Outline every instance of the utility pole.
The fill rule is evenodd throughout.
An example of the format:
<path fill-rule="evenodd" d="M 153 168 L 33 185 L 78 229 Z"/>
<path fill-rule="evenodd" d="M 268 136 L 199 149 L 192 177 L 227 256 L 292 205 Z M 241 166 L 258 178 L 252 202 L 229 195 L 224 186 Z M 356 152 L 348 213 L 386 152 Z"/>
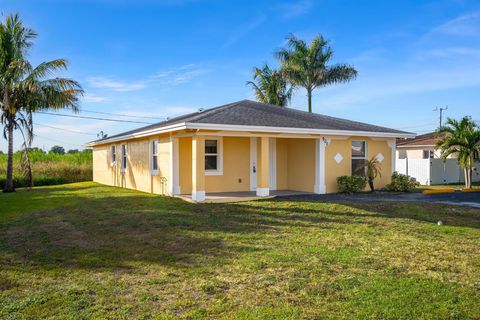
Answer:
<path fill-rule="evenodd" d="M 439 111 L 439 128 L 442 128 L 442 117 L 443 111 L 448 110 L 448 106 L 444 106 L 446 107 L 437 107 L 432 111 Z"/>

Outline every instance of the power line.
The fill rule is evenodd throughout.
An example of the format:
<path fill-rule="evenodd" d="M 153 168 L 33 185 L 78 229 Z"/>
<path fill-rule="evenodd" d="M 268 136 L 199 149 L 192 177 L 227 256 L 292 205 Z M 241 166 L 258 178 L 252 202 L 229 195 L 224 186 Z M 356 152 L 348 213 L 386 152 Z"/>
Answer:
<path fill-rule="evenodd" d="M 35 125 L 37 125 L 50 128 L 64 131 L 69 132 L 81 134 L 87 135 L 91 135 L 96 136 L 96 134 L 72 130 L 58 127 L 47 125 L 39 123 L 35 123 Z"/>
<path fill-rule="evenodd" d="M 96 120 L 106 121 L 117 122 L 129 123 L 146 124 L 152 124 L 154 123 L 148 122 L 134 121 L 128 120 L 124 120 L 105 118 L 100 118 L 87 116 L 73 115 L 60 114 L 47 112 L 37 112 L 35 113 L 49 115 L 67 117 L 74 118 L 78 118 Z"/>
<path fill-rule="evenodd" d="M 166 117 L 162 118 L 158 117 L 140 116 L 134 115 L 130 115 L 115 113 L 104 112 L 96 111 L 91 110 L 81 109 L 81 112 L 91 113 L 107 115 L 119 116 L 120 117 L 125 117 L 140 118 L 147 119 L 162 120 L 166 120 Z"/>

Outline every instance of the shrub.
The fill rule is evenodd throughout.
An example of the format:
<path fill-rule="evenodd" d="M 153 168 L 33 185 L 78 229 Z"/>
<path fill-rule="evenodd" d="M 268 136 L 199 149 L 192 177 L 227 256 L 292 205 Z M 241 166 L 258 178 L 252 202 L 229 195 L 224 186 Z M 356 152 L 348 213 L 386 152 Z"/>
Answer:
<path fill-rule="evenodd" d="M 337 178 L 337 183 L 338 191 L 341 193 L 349 193 L 358 192 L 364 190 L 366 186 L 366 180 L 365 178 L 360 176 L 355 175 L 353 176 L 341 176 Z"/>
<path fill-rule="evenodd" d="M 386 189 L 390 191 L 403 192 L 413 192 L 415 189 L 419 184 L 416 180 L 415 178 L 396 172 L 394 172 L 391 177 L 391 183 L 386 186 Z"/>

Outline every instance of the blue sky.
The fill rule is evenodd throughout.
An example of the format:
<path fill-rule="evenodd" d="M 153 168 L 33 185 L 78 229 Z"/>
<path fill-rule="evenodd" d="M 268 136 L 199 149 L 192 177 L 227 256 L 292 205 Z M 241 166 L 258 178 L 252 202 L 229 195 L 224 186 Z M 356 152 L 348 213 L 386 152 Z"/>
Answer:
<path fill-rule="evenodd" d="M 70 62 L 70 69 L 63 74 L 79 81 L 87 92 L 81 104 L 84 110 L 156 118 L 160 119 L 243 99 L 254 99 L 251 89 L 244 84 L 251 79 L 252 68 L 266 63 L 277 66 L 273 53 L 284 45 L 284 39 L 290 32 L 307 41 L 320 33 L 330 40 L 335 53 L 333 62 L 352 63 L 359 72 L 358 78 L 350 83 L 316 90 L 313 100 L 314 112 L 387 126 L 422 133 L 435 128 L 438 122 L 438 114 L 432 111 L 435 107 L 448 105 L 446 116 L 457 117 L 468 115 L 480 121 L 480 2 L 464 0 L 406 1 L 325 1 L 320 0 L 276 1 L 138 0 L 42 1 L 0 0 L 0 9 L 3 15 L 18 11 L 27 25 L 40 33 L 30 56 L 33 63 L 56 58 L 67 58 Z M 79 148 L 101 130 L 112 135 L 141 125 L 43 115 L 35 115 L 37 137 L 33 145 L 48 149 L 58 143 L 68 149 Z M 297 90 L 289 107 L 306 110 L 306 98 L 304 90 Z M 83 112 L 85 116 L 125 119 L 130 118 Z M 133 118 L 129 119 L 154 123 L 157 119 Z M 0 150 L 6 150 L 6 140 L 0 140 Z"/>

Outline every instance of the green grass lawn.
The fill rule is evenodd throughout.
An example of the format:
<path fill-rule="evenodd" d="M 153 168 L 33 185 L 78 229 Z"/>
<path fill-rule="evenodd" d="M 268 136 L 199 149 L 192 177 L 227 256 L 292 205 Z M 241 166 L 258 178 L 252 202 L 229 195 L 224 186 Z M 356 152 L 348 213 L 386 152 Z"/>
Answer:
<path fill-rule="evenodd" d="M 480 319 L 480 210 L 453 206 L 406 203 L 326 203 L 270 200 L 236 204 L 190 204 L 180 200 L 89 183 L 77 183 L 0 195 L 0 319 L 32 318 L 191 319 L 227 318 L 231 319 Z M 436 226 L 437 219 L 444 221 L 445 226 Z"/>

